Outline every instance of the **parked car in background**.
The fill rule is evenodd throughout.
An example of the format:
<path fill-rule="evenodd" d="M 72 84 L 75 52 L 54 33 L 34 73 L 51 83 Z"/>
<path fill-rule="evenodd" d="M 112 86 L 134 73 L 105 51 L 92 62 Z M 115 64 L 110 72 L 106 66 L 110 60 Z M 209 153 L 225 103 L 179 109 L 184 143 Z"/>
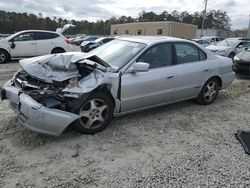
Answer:
<path fill-rule="evenodd" d="M 84 36 L 85 37 L 78 37 L 70 43 L 77 46 L 79 46 L 85 41 L 94 41 L 98 38 L 95 36 L 86 36 L 88 37 Z"/>
<path fill-rule="evenodd" d="M 233 69 L 236 73 L 241 74 L 247 75 L 250 76 L 250 44 L 247 49 L 242 52 L 238 54 L 234 57 L 234 62 Z"/>
<path fill-rule="evenodd" d="M 99 38 L 94 41 L 84 41 L 81 45 L 81 51 L 84 52 L 88 52 L 102 45 L 115 39 L 114 37 L 102 37 L 100 38 Z"/>
<path fill-rule="evenodd" d="M 24 57 L 29 57 L 43 55 L 48 54 L 61 53 L 65 52 L 72 51 L 72 47 L 67 39 L 60 33 L 50 31 L 38 30 L 24 30 L 26 31 L 21 31 L 1 40 L 0 41 L 0 63 L 3 63 L 7 61 L 11 58 Z"/>
<path fill-rule="evenodd" d="M 223 38 L 222 38 L 215 36 L 203 36 L 205 37 L 201 37 L 200 39 L 205 40 L 210 43 L 213 44 L 215 44 L 225 39 Z"/>
<path fill-rule="evenodd" d="M 232 82 L 234 78 L 234 73 L 232 70 L 232 61 L 228 58 L 217 56 L 192 41 L 168 37 L 143 37 L 122 37 L 109 42 L 87 53 L 75 52 L 44 56 L 21 60 L 19 65 L 23 68 L 9 81 L 5 85 L 1 90 L 0 95 L 2 99 L 8 99 L 13 110 L 19 114 L 18 119 L 25 127 L 38 132 L 54 135 L 60 135 L 69 125 L 73 125 L 79 132 L 91 134 L 101 131 L 109 125 L 113 117 L 125 114 L 131 113 L 150 108 L 195 98 L 197 102 L 204 105 L 208 105 L 214 102 L 217 97 L 219 90 L 227 88 Z"/>
<path fill-rule="evenodd" d="M 212 44 L 206 40 L 200 39 L 192 39 L 192 41 L 193 41 L 204 47 L 206 47 Z"/>
<path fill-rule="evenodd" d="M 235 55 L 245 50 L 245 49 L 249 44 L 250 40 L 249 39 L 241 38 L 228 38 L 214 45 L 211 45 L 205 48 L 209 49 L 212 52 L 218 55 L 224 56 L 233 59 Z"/>

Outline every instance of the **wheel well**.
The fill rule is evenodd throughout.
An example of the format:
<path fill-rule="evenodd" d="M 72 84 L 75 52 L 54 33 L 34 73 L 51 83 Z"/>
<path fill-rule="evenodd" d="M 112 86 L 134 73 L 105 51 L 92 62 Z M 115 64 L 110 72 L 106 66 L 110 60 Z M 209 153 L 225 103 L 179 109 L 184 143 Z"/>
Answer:
<path fill-rule="evenodd" d="M 8 56 L 9 59 L 11 57 L 8 51 L 4 49 L 0 48 L 0 50 L 6 52 L 6 53 Z"/>
<path fill-rule="evenodd" d="M 112 101 L 115 107 L 115 100 L 113 96 L 110 91 L 111 85 L 107 84 L 104 84 L 99 86 L 93 91 L 101 91 L 108 95 L 112 100 Z"/>
<path fill-rule="evenodd" d="M 229 55 L 230 57 L 231 54 L 235 55 L 235 53 L 234 52 L 230 52 Z"/>
<path fill-rule="evenodd" d="M 61 50 L 65 52 L 65 51 L 66 50 L 61 47 L 56 47 L 52 49 L 51 53 L 52 53 L 56 50 Z"/>
<path fill-rule="evenodd" d="M 213 79 L 217 79 L 219 82 L 219 86 L 221 90 L 222 86 L 222 79 L 218 76 L 214 76 L 210 78 L 207 80 Z"/>

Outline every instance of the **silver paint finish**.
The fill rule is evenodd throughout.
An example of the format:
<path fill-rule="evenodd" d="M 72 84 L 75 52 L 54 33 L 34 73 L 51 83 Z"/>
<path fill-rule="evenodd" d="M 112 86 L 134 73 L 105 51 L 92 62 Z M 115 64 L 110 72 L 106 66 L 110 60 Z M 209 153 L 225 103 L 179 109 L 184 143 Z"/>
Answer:
<path fill-rule="evenodd" d="M 115 103 L 114 115 L 117 116 L 153 107 L 159 106 L 197 97 L 206 81 L 212 77 L 218 77 L 222 82 L 222 89 L 228 87 L 232 82 L 234 78 L 234 74 L 232 71 L 232 60 L 228 58 L 216 56 L 207 50 L 195 43 L 187 40 L 165 37 L 124 37 L 118 39 L 144 43 L 148 46 L 138 54 L 125 66 L 117 73 L 107 72 L 103 72 L 97 69 L 87 76 L 79 81 L 76 87 L 72 88 L 65 88 L 63 92 L 79 94 L 90 93 L 98 87 L 102 85 L 106 85 L 114 99 Z M 6 96 L 14 106 L 21 104 L 21 108 L 15 110 L 20 113 L 19 120 L 26 127 L 35 131 L 55 135 L 59 135 L 70 124 L 81 116 L 63 111 L 54 109 L 50 109 L 38 103 L 28 96 L 24 94 L 18 95 L 19 89 L 14 87 L 7 83 L 4 88 L 7 92 Z M 132 72 L 128 70 L 136 63 L 137 58 L 153 45 L 166 42 L 177 42 L 190 43 L 203 50 L 207 55 L 207 59 L 203 61 L 170 66 L 153 69 L 143 72 Z M 87 55 L 82 53 L 67 53 L 65 54 L 44 56 L 21 61 L 20 63 L 24 70 L 35 78 L 44 80 L 49 83 L 55 80 L 60 81 L 72 78 L 78 75 L 74 63 L 79 60 L 86 58 Z M 44 68 L 43 63 L 47 63 L 51 66 Z M 119 91 L 121 91 L 120 98 L 119 97 Z"/>

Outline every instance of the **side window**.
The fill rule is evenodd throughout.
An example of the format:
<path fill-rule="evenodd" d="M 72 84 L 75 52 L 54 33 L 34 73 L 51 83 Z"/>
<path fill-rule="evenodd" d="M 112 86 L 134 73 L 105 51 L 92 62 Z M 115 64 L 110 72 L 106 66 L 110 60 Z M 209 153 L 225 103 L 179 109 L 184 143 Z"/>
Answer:
<path fill-rule="evenodd" d="M 145 62 L 150 64 L 150 69 L 162 67 L 171 65 L 172 63 L 172 48 L 170 43 L 165 43 L 167 44 L 160 44 L 152 47 L 145 52 L 137 61 L 138 62 Z"/>
<path fill-rule="evenodd" d="M 53 39 L 59 37 L 59 35 L 55 33 L 43 32 L 35 32 L 34 35 L 35 35 L 35 39 L 38 40 L 46 40 Z"/>
<path fill-rule="evenodd" d="M 209 41 L 211 42 L 215 42 L 215 38 L 213 38 Z"/>
<path fill-rule="evenodd" d="M 24 33 L 17 36 L 12 40 L 16 41 L 28 41 L 35 40 L 34 33 L 30 32 L 28 33 Z"/>
<path fill-rule="evenodd" d="M 206 60 L 207 58 L 206 54 L 201 50 L 199 50 L 199 60 L 202 61 Z"/>
<path fill-rule="evenodd" d="M 216 38 L 216 42 L 219 42 L 221 40 L 218 38 Z"/>
<path fill-rule="evenodd" d="M 193 62 L 201 61 L 206 59 L 206 55 L 205 53 L 195 46 L 191 44 L 185 43 L 176 43 L 175 45 L 176 51 L 177 63 L 179 64 L 183 64 Z"/>

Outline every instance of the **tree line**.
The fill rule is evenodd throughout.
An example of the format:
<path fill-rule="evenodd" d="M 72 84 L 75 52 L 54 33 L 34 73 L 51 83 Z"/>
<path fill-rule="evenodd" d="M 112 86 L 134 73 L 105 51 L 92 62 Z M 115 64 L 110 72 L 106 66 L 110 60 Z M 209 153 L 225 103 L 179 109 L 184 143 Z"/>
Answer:
<path fill-rule="evenodd" d="M 202 26 L 202 21 L 204 12 L 198 12 L 190 13 L 186 11 L 182 12 L 175 10 L 171 12 L 163 11 L 162 13 L 158 14 L 151 11 L 148 12 L 144 11 L 140 12 L 138 16 L 134 18 L 130 16 L 122 16 L 118 18 L 112 17 L 106 20 L 98 20 L 95 22 L 90 22 L 86 20 L 70 20 L 54 17 L 44 17 L 41 12 L 38 15 L 25 13 L 8 12 L 0 10 L 0 33 L 8 33 L 10 34 L 18 31 L 30 29 L 35 29 L 50 30 L 54 31 L 58 28 L 68 23 L 73 23 L 76 27 L 70 30 L 67 34 L 75 34 L 79 33 L 83 34 L 100 35 L 110 35 L 110 29 L 112 24 L 116 24 L 138 22 L 163 21 L 172 21 L 185 23 L 198 25 L 199 30 Z M 206 13 L 206 19 L 204 28 L 227 30 L 231 29 L 230 19 L 226 11 L 216 10 L 212 10 Z"/>

